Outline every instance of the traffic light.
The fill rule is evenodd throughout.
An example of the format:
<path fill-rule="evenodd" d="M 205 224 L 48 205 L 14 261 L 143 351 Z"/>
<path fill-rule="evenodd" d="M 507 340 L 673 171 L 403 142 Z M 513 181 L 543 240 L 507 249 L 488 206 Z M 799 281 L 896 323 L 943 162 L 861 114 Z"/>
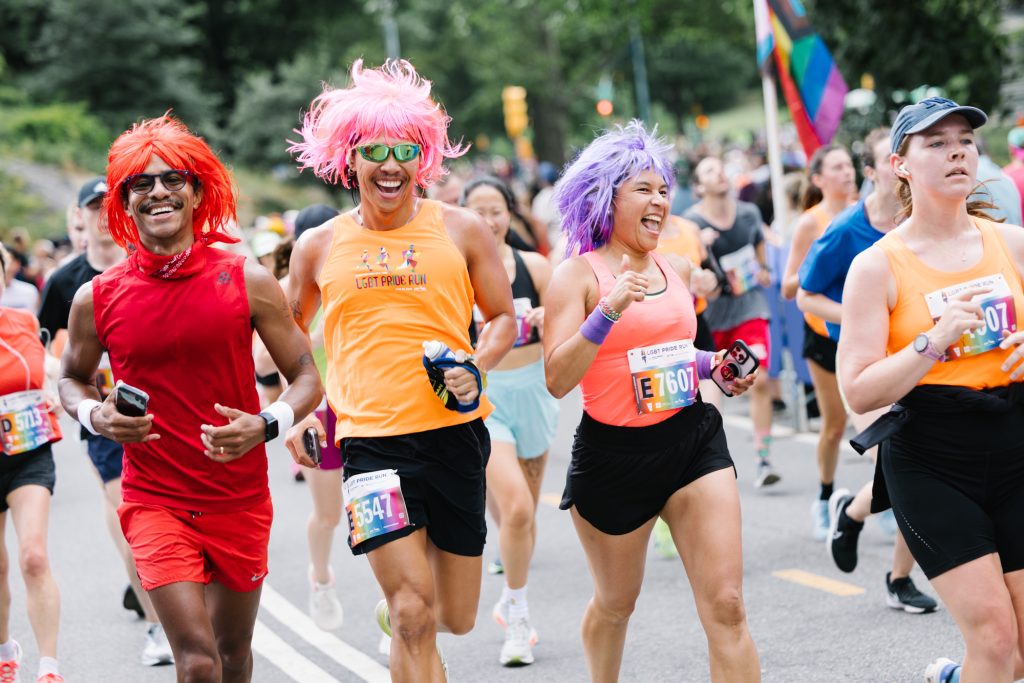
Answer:
<path fill-rule="evenodd" d="M 596 109 L 598 114 L 603 117 L 607 117 L 611 116 L 614 110 L 613 104 L 610 99 L 600 99 L 596 104 Z"/>
<path fill-rule="evenodd" d="M 526 89 L 520 86 L 505 86 L 502 92 L 503 109 L 505 128 L 509 138 L 514 140 L 522 136 L 528 125 L 528 118 L 526 96 Z"/>

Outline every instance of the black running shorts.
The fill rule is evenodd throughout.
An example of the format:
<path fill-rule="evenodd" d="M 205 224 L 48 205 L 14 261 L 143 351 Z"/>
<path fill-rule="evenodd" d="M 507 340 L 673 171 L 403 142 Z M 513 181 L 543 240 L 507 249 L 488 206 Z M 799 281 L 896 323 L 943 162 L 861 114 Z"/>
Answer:
<path fill-rule="evenodd" d="M 820 367 L 829 372 L 835 374 L 836 370 L 837 343 L 829 337 L 818 334 L 805 321 L 804 326 L 804 336 L 802 352 L 802 357 L 815 363 Z"/>
<path fill-rule="evenodd" d="M 486 534 L 485 509 L 485 470 L 490 454 L 490 439 L 482 419 L 477 419 L 468 423 L 400 436 L 341 438 L 344 480 L 355 475 L 383 470 L 397 470 L 411 524 L 397 531 L 370 538 L 352 548 L 353 555 L 366 553 L 425 527 L 429 538 L 439 550 L 463 556 L 482 556 Z"/>
<path fill-rule="evenodd" d="M 931 579 L 951 569 L 994 552 L 999 554 L 1004 573 L 1024 569 L 1024 535 L 1020 532 L 1024 513 L 1024 406 L 1017 406 L 1007 413 L 930 414 L 915 412 L 913 419 L 883 449 L 881 459 L 886 484 L 898 524 L 914 557 L 927 577 Z"/>
<path fill-rule="evenodd" d="M 579 514 L 593 526 L 606 534 L 619 535 L 634 531 L 659 513 L 673 493 L 709 473 L 734 466 L 728 448 L 721 415 L 714 406 L 703 403 L 698 394 L 698 401 L 660 423 L 646 427 L 618 427 L 601 423 L 584 413 L 575 435 L 571 460 L 560 508 L 565 509 L 575 506 Z"/>
<path fill-rule="evenodd" d="M 36 485 L 44 487 L 52 494 L 55 486 L 55 466 L 52 454 L 51 446 L 48 444 L 16 456 L 4 457 L 5 462 L 0 470 L 0 513 L 6 512 L 9 508 L 7 496 L 16 489 L 28 485 Z"/>

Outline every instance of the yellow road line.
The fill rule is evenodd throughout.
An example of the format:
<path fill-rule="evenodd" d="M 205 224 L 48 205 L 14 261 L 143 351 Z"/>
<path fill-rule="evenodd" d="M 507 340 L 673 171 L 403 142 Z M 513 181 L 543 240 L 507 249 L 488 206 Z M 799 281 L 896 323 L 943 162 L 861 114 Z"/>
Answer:
<path fill-rule="evenodd" d="M 831 579 L 808 572 L 796 569 L 774 571 L 772 575 L 778 578 L 843 597 L 858 595 L 865 593 L 865 589 L 852 584 Z"/>

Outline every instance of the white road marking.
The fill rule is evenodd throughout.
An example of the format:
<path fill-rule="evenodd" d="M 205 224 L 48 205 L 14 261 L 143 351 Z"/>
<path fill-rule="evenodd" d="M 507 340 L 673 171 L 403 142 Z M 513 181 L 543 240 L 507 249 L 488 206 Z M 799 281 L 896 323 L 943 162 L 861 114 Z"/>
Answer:
<path fill-rule="evenodd" d="M 261 607 L 306 641 L 314 646 L 330 658 L 363 680 L 369 683 L 390 683 L 391 678 L 388 669 L 369 656 L 349 645 L 334 635 L 317 627 L 310 617 L 283 597 L 265 581 L 261 598 Z"/>
<path fill-rule="evenodd" d="M 275 634 L 262 622 L 256 621 L 252 644 L 252 650 L 268 660 L 292 680 L 302 683 L 340 683 L 338 680 L 309 660 Z"/>

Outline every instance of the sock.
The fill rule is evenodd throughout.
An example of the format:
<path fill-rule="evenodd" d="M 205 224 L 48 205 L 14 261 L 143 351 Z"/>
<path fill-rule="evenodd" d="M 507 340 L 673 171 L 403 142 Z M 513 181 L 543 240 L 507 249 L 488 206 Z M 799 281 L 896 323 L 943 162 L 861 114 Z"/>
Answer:
<path fill-rule="evenodd" d="M 819 499 L 826 501 L 830 498 L 834 490 L 834 483 L 821 483 L 821 486 Z"/>
<path fill-rule="evenodd" d="M 58 662 L 56 659 L 49 657 L 41 657 L 39 663 L 37 678 L 50 674 L 57 676 L 59 676 L 59 667 Z"/>
<path fill-rule="evenodd" d="M 509 606 L 509 622 L 528 617 L 527 594 L 527 586 L 517 589 L 509 589 L 507 583 L 503 592 L 503 597 L 507 597 L 507 602 Z"/>
<path fill-rule="evenodd" d="M 9 639 L 8 641 L 0 645 L 0 661 L 13 661 L 17 655 L 17 647 L 15 642 L 13 639 Z"/>
<path fill-rule="evenodd" d="M 756 452 L 758 457 L 763 460 L 768 458 L 772 439 L 770 431 L 765 431 L 755 430 L 753 438 Z"/>

